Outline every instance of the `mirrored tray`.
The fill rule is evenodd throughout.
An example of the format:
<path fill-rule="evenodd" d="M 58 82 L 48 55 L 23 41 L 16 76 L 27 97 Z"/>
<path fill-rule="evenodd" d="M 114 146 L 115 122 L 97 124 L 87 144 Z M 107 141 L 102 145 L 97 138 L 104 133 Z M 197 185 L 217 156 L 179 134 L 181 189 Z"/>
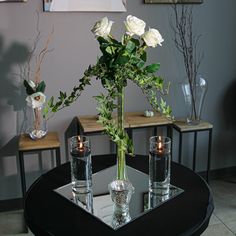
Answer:
<path fill-rule="evenodd" d="M 116 173 L 116 166 L 113 166 L 93 174 L 93 188 L 91 192 L 86 194 L 76 194 L 72 192 L 72 188 L 71 183 L 63 186 L 54 190 L 56 192 L 72 202 L 76 205 L 82 208 L 115 230 L 121 227 L 143 215 L 175 197 L 185 191 L 184 190 L 175 186 L 171 185 L 170 188 L 170 194 L 162 196 L 149 193 L 148 190 L 149 177 L 148 175 L 129 166 L 127 166 L 127 172 L 129 179 L 134 187 L 135 191 L 131 199 L 129 206 L 129 217 L 125 216 L 122 216 L 127 218 L 125 219 L 118 219 L 120 223 L 118 224 L 114 224 L 114 217 L 118 217 L 114 213 L 112 200 L 108 191 L 108 184 L 113 180 Z"/>

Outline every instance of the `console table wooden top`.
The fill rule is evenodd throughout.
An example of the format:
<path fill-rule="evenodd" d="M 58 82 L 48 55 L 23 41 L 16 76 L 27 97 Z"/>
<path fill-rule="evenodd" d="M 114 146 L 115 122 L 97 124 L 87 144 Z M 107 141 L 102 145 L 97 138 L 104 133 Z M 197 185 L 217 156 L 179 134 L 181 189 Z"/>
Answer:
<path fill-rule="evenodd" d="M 145 117 L 142 112 L 127 112 L 125 113 L 124 124 L 125 128 L 139 128 L 144 127 L 159 126 L 172 124 L 171 120 L 166 118 L 165 116 L 158 113 L 155 113 L 153 117 Z M 100 132 L 104 130 L 104 128 L 101 124 L 97 122 L 97 116 L 95 115 L 88 115 L 84 116 L 77 116 L 79 122 L 81 127 L 83 128 L 84 133 L 87 133 Z"/>

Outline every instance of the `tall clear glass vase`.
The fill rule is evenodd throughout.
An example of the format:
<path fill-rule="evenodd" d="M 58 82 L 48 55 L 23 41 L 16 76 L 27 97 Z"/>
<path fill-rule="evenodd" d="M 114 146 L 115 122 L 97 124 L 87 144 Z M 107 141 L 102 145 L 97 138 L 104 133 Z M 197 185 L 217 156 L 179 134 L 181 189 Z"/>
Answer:
<path fill-rule="evenodd" d="M 117 154 L 116 177 L 109 185 L 109 189 L 112 200 L 114 204 L 113 211 L 114 209 L 113 216 L 113 220 L 112 224 L 116 225 L 116 227 L 130 220 L 129 209 L 129 203 L 131 199 L 131 197 L 134 191 L 134 188 L 132 184 L 129 180 L 127 176 L 126 167 L 126 161 L 125 152 L 122 147 L 122 140 L 118 143 L 117 148 Z M 118 99 L 118 109 L 117 113 L 118 125 L 119 130 L 124 130 L 124 88 L 122 88 L 121 92 L 120 90 L 120 95 Z"/>
<path fill-rule="evenodd" d="M 47 129 L 47 123 L 45 117 L 44 119 L 43 110 L 43 106 L 35 108 L 34 108 L 27 106 L 26 117 L 27 120 L 25 121 L 27 122 L 26 133 L 29 134 L 29 135 L 31 139 L 36 140 L 40 139 L 46 136 L 48 130 Z"/>
<path fill-rule="evenodd" d="M 189 81 L 182 82 L 181 85 L 182 90 L 184 97 L 185 104 L 188 112 L 186 120 L 187 124 L 192 125 L 197 125 L 200 123 L 201 119 L 201 114 L 205 96 L 207 91 L 207 83 L 205 79 L 201 76 L 197 76 L 190 84 Z"/>

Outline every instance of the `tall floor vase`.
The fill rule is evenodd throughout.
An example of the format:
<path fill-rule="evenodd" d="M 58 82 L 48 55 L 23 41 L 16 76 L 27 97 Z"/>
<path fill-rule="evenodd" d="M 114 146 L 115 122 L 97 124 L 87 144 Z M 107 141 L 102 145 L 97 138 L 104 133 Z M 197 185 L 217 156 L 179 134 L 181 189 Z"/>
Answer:
<path fill-rule="evenodd" d="M 197 125 L 200 123 L 201 119 L 201 114 L 205 96 L 207 91 L 207 83 L 205 79 L 201 76 L 197 76 L 195 80 L 190 83 L 187 81 L 181 83 L 181 86 L 184 97 L 185 104 L 188 112 L 186 120 L 187 124 L 192 125 Z"/>

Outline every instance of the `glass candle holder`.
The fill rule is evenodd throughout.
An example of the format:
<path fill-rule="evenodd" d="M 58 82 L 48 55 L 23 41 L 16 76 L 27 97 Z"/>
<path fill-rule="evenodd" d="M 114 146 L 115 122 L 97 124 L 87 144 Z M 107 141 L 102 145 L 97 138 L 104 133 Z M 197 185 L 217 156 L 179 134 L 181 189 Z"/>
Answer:
<path fill-rule="evenodd" d="M 78 193 L 87 193 L 91 191 L 92 189 L 92 172 L 91 153 L 90 142 L 87 136 L 74 136 L 70 138 L 70 154 L 71 172 L 72 188 L 73 192 Z"/>
<path fill-rule="evenodd" d="M 92 214 L 93 214 L 93 193 L 91 190 L 90 192 L 84 193 L 78 193 L 72 192 L 73 198 L 74 203 L 82 208 L 86 210 Z"/>
<path fill-rule="evenodd" d="M 149 191 L 152 193 L 159 195 L 165 195 L 169 194 L 170 184 L 170 175 L 171 153 L 171 139 L 167 137 L 161 136 L 154 136 L 150 138 L 149 167 Z"/>

